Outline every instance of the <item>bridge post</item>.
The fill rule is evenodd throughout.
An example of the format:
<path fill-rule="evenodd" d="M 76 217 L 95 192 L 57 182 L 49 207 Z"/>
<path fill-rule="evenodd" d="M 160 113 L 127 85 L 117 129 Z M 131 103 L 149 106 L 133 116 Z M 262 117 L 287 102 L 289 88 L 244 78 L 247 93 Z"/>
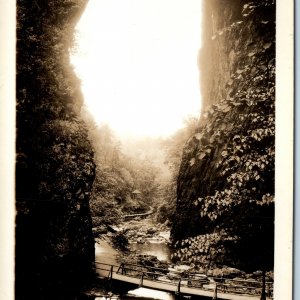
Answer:
<path fill-rule="evenodd" d="M 262 290 L 260 300 L 266 300 L 266 279 L 265 281 L 266 273 L 265 275 L 266 271 L 264 269 L 262 279 Z"/>
<path fill-rule="evenodd" d="M 271 298 L 272 297 L 271 290 L 271 285 L 269 284 L 267 284 L 267 296 Z"/>
<path fill-rule="evenodd" d="M 117 271 L 118 274 L 120 271 L 121 268 L 121 274 L 124 275 L 125 273 L 125 268 L 124 263 L 121 263 Z"/>
<path fill-rule="evenodd" d="M 190 275 L 188 272 L 187 281 L 188 279 L 187 284 L 188 287 L 192 285 L 191 278 L 190 280 Z"/>
<path fill-rule="evenodd" d="M 217 300 L 217 284 L 216 282 L 214 290 L 213 297 L 212 299 L 215 300 Z"/>
<path fill-rule="evenodd" d="M 113 265 L 111 265 L 110 271 L 108 276 L 110 281 L 111 279 L 112 281 L 113 273 Z"/>
<path fill-rule="evenodd" d="M 181 277 L 178 282 L 177 287 L 175 293 L 176 295 L 180 294 L 180 293 L 181 279 Z"/>
<path fill-rule="evenodd" d="M 143 285 L 144 272 L 142 272 L 141 274 L 139 286 L 140 287 L 144 286 Z"/>

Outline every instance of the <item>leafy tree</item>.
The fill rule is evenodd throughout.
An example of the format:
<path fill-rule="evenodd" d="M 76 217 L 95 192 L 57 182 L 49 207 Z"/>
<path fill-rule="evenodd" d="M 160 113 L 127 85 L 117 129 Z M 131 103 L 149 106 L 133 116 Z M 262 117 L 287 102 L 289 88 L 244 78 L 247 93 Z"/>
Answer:
<path fill-rule="evenodd" d="M 105 124 L 98 126 L 91 120 L 88 124 L 89 132 L 89 137 L 95 151 L 96 171 L 96 176 L 93 188 L 91 200 L 91 206 L 94 224 L 111 224 L 121 222 L 123 214 L 144 212 L 147 211 L 158 193 L 159 184 L 157 180 L 158 169 L 154 165 L 147 157 L 141 157 L 123 153 L 121 143 L 116 137 L 108 125 Z M 139 197 L 135 197 L 133 193 L 137 189 L 140 193 Z M 85 118 L 89 120 L 90 118 L 89 114 L 85 111 Z"/>

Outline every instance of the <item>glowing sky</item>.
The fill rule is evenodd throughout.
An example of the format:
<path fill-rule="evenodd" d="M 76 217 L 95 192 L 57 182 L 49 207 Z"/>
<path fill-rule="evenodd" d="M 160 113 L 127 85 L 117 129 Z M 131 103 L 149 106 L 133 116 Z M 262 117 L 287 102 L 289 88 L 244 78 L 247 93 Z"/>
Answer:
<path fill-rule="evenodd" d="M 164 136 L 172 133 L 182 126 L 182 119 L 190 114 L 198 115 L 200 110 L 201 102 L 198 79 L 199 75 L 197 65 L 197 52 L 200 47 L 201 5 L 201 0 L 89 0 L 87 7 L 77 26 L 77 48 L 71 58 L 77 74 L 82 79 L 82 88 L 88 110 L 92 113 L 97 123 L 107 123 L 118 135 L 149 136 Z"/>

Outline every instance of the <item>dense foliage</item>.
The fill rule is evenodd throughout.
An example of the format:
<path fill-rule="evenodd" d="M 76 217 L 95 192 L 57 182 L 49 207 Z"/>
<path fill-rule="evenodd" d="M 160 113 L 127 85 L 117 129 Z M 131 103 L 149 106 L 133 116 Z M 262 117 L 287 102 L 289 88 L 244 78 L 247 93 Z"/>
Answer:
<path fill-rule="evenodd" d="M 194 134 L 196 129 L 198 125 L 199 120 L 195 117 L 189 117 L 184 120 L 184 126 L 176 132 L 170 137 L 166 138 L 162 141 L 161 147 L 163 147 L 164 151 L 164 163 L 169 169 L 170 175 L 166 181 L 161 184 L 161 194 L 160 201 L 157 208 L 157 221 L 161 223 L 165 223 L 166 222 L 171 224 L 174 220 L 173 219 L 176 207 L 177 189 L 177 178 L 178 178 L 183 149 L 185 144 L 190 136 Z"/>
<path fill-rule="evenodd" d="M 221 54 L 215 58 L 214 64 L 224 67 L 223 59 L 227 56 L 228 66 L 223 72 L 231 74 L 222 91 L 213 95 L 227 95 L 218 99 L 206 99 L 207 105 L 196 133 L 190 139 L 185 147 L 178 179 L 176 212 L 171 234 L 175 249 L 174 258 L 204 266 L 219 266 L 225 264 L 246 269 L 266 268 L 271 269 L 273 265 L 274 243 L 274 166 L 275 150 L 274 146 L 275 124 L 275 6 L 274 1 L 245 2 L 241 7 L 240 17 L 224 28 L 219 28 L 208 43 L 210 48 L 214 48 Z M 214 17 L 223 19 L 223 15 L 215 15 L 217 8 L 211 7 Z M 211 88 L 217 88 L 213 83 Z M 206 71 L 202 69 L 204 76 Z"/>
<path fill-rule="evenodd" d="M 92 273 L 94 261 L 94 245 L 89 207 L 90 193 L 95 174 L 95 166 L 93 160 L 93 153 L 84 124 L 79 115 L 82 99 L 79 82 L 69 63 L 69 50 L 72 45 L 75 25 L 86 4 L 86 0 L 40 1 L 29 1 L 17 0 L 17 96 L 16 186 L 16 299 L 58 299 L 82 286 Z"/>
<path fill-rule="evenodd" d="M 146 156 L 138 156 L 132 148 L 125 154 L 120 139 L 119 141 L 107 124 L 96 125 L 92 120 L 87 111 L 84 116 L 87 120 L 89 131 L 89 138 L 95 151 L 96 174 L 91 196 L 91 208 L 94 226 L 98 226 L 116 224 L 123 220 L 123 216 L 127 214 L 147 212 L 154 203 L 153 201 L 158 197 L 160 185 L 157 166 Z M 136 141 L 137 146 L 144 141 Z"/>

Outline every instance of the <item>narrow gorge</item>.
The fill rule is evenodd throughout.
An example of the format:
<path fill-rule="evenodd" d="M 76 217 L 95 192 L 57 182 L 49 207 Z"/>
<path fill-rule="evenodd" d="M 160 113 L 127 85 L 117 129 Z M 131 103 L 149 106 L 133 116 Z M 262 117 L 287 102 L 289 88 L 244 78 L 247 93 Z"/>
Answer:
<path fill-rule="evenodd" d="M 92 286 L 99 292 L 95 262 L 95 241 L 97 260 L 101 260 L 103 244 L 109 257 L 112 247 L 124 252 L 120 257 L 126 262 L 144 263 L 148 260 L 156 266 L 163 266 L 166 270 L 184 265 L 189 270 L 210 277 L 210 290 L 215 282 L 212 276 L 223 276 L 222 270 L 232 271 L 229 277 L 238 274 L 243 280 L 254 279 L 262 281 L 262 274 L 268 273 L 268 280 L 273 281 L 274 255 L 274 220 L 275 118 L 275 0 L 202 0 L 202 46 L 195 61 L 199 70 L 199 85 L 202 101 L 201 115 L 187 119 L 183 128 L 166 138 L 147 138 L 139 140 L 120 139 L 107 124 L 99 125 L 85 108 L 82 83 L 75 73 L 70 61 L 70 54 L 76 47 L 75 27 L 88 4 L 88 0 L 37 0 L 33 1 L 17 0 L 17 35 L 16 122 L 17 126 L 16 153 L 16 192 L 15 299 L 76 299 L 83 290 L 87 291 Z M 128 256 L 129 246 L 137 249 L 148 248 L 149 240 L 160 245 L 167 254 L 167 262 L 143 254 Z"/>

